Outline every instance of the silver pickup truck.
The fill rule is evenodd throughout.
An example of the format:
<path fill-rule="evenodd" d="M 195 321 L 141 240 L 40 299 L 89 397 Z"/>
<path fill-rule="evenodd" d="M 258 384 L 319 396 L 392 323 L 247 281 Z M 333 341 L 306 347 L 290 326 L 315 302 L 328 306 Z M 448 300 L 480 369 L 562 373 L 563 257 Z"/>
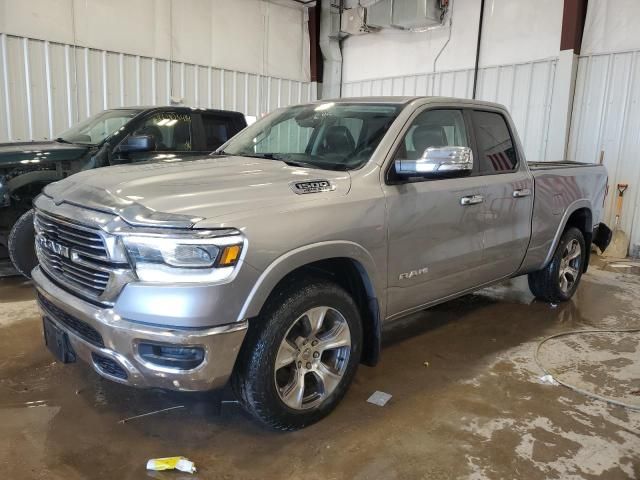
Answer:
<path fill-rule="evenodd" d="M 328 414 L 344 395 L 360 363 L 375 365 L 380 354 L 382 324 L 508 278 L 527 274 L 533 295 L 548 302 L 568 301 L 588 266 L 591 243 L 605 249 L 611 232 L 599 222 L 607 187 L 607 174 L 603 166 L 573 163 L 527 163 L 510 115 L 501 105 L 449 98 L 378 97 L 327 101 L 280 109 L 239 133 L 211 156 L 191 161 L 117 166 L 80 173 L 48 186 L 35 202 L 36 246 L 40 264 L 33 272 L 48 346 L 61 362 L 86 361 L 102 376 L 127 385 L 188 391 L 214 389 L 230 382 L 244 408 L 270 427 L 289 431 L 309 425 Z"/>

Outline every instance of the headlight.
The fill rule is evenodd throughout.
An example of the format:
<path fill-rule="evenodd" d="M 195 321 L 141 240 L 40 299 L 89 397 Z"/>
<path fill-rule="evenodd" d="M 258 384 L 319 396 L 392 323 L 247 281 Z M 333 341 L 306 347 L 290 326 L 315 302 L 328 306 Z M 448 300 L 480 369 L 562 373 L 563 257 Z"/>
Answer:
<path fill-rule="evenodd" d="M 243 238 L 238 235 L 225 237 L 203 238 L 128 235 L 123 237 L 123 242 L 134 265 L 139 279 L 143 281 L 154 282 L 219 282 L 228 278 L 234 272 L 234 267 L 240 259 L 243 246 Z"/>

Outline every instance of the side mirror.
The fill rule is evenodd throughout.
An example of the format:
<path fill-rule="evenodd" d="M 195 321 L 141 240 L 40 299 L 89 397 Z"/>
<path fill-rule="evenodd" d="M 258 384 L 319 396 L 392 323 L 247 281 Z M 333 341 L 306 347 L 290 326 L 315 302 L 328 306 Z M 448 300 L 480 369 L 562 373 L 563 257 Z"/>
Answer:
<path fill-rule="evenodd" d="M 457 175 L 463 175 L 471 172 L 473 168 L 473 157 L 472 150 L 467 147 L 448 147 L 430 147 L 425 150 L 421 158 L 414 160 L 395 160 L 395 166 L 396 174 L 400 176 L 410 176 L 449 177 Z"/>
<path fill-rule="evenodd" d="M 122 153 L 142 152 L 146 152 L 155 150 L 156 146 L 154 137 L 149 135 L 131 135 L 122 142 L 118 148 L 118 151 Z"/>

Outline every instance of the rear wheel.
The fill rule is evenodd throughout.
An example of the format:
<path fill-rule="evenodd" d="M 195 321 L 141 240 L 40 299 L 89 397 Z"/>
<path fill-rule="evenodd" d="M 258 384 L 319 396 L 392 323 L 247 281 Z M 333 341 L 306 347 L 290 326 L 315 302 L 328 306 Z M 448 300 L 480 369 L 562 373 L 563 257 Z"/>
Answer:
<path fill-rule="evenodd" d="M 265 312 L 250 325 L 231 383 L 243 407 L 254 416 L 270 427 L 281 430 L 295 430 L 316 422 L 331 412 L 345 394 L 359 364 L 362 345 L 362 329 L 358 310 L 352 298 L 341 287 L 323 279 L 297 280 L 279 289 L 265 307 Z"/>
<path fill-rule="evenodd" d="M 586 254 L 584 237 L 581 231 L 576 228 L 572 227 L 565 231 L 558 245 L 550 263 L 544 269 L 529 274 L 528 279 L 530 291 L 539 299 L 551 302 L 567 301 L 572 297 L 576 290 L 582 275 L 584 262 Z"/>
<path fill-rule="evenodd" d="M 38 265 L 38 261 L 35 250 L 34 210 L 32 209 L 21 215 L 12 228 L 9 236 L 8 245 L 9 255 L 13 265 L 18 272 L 28 278 L 31 278 L 31 271 Z"/>

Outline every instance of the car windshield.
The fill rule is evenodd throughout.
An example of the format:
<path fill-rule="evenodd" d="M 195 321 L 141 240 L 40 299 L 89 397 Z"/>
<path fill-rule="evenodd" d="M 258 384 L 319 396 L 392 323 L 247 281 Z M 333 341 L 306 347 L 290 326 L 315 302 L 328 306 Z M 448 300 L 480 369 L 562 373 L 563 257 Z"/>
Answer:
<path fill-rule="evenodd" d="M 118 109 L 116 110 L 106 110 L 94 115 L 72 127 L 58 136 L 57 140 L 69 143 L 93 145 L 100 144 L 108 137 L 122 127 L 141 111 L 134 109 Z"/>
<path fill-rule="evenodd" d="M 217 153 L 264 158 L 283 161 L 289 164 L 316 168 L 336 170 L 351 170 L 359 168 L 367 162 L 403 106 L 396 104 L 338 103 L 326 102 L 317 104 L 294 106 L 279 110 L 252 125 L 236 136 Z"/>

